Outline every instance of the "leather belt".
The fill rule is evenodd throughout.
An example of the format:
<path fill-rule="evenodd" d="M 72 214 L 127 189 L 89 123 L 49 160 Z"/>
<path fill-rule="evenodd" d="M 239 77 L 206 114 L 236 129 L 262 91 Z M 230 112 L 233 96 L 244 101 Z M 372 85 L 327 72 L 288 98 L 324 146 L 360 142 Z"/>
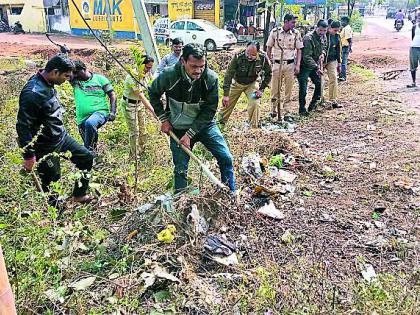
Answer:
<path fill-rule="evenodd" d="M 125 96 L 123 96 L 123 99 L 129 103 L 134 104 L 135 104 L 139 101 L 137 100 L 131 99 Z"/>
<path fill-rule="evenodd" d="M 283 60 L 283 63 L 289 64 L 294 63 L 294 59 L 290 59 L 292 60 Z M 274 60 L 275 63 L 280 64 L 280 60 Z"/>

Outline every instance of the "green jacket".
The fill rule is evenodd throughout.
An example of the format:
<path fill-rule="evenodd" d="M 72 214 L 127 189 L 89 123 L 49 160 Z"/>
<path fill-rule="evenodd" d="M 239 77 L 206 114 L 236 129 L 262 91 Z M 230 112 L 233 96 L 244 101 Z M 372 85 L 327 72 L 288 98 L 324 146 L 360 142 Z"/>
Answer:
<path fill-rule="evenodd" d="M 326 56 L 327 45 L 326 42 L 326 38 L 324 35 L 322 38 L 315 32 L 317 31 L 312 31 L 304 36 L 303 42 L 304 46 L 302 53 L 302 61 L 301 65 L 302 67 L 310 70 L 314 70 L 318 68 L 319 62 L 321 55 Z"/>
<path fill-rule="evenodd" d="M 260 74 L 263 74 L 263 79 L 260 85 L 260 90 L 264 90 L 269 85 L 272 75 L 272 71 L 270 62 L 264 52 L 259 52 L 258 58 L 254 61 L 250 61 L 247 57 L 244 49 L 243 51 L 235 55 L 231 61 L 225 75 L 224 80 L 223 88 L 224 92 L 224 96 L 229 96 L 230 89 L 233 78 L 238 83 L 246 85 L 252 83 L 257 80 Z"/>
<path fill-rule="evenodd" d="M 188 77 L 182 64 L 179 62 L 173 66 L 167 68 L 154 80 L 149 88 L 149 94 L 150 102 L 161 122 L 168 121 L 172 124 L 174 130 L 184 131 L 192 138 L 204 128 L 215 123 L 214 119 L 218 105 L 218 77 L 216 73 L 210 69 L 206 67 L 200 79 L 193 81 Z M 168 106 L 164 109 L 161 97 L 165 93 Z"/>

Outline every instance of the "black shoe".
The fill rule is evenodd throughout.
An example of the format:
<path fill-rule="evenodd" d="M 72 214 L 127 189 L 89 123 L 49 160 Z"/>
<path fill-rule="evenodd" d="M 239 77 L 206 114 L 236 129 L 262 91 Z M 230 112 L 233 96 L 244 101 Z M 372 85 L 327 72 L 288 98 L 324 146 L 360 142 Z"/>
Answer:
<path fill-rule="evenodd" d="M 299 115 L 303 117 L 305 117 L 309 116 L 309 114 L 307 110 L 305 109 L 300 109 L 299 111 Z"/>
<path fill-rule="evenodd" d="M 346 78 L 340 77 L 339 76 L 338 81 L 342 81 L 342 82 L 346 81 Z"/>
<path fill-rule="evenodd" d="M 315 111 L 317 107 L 317 105 L 315 104 L 310 104 L 308 108 L 308 112 Z"/>
<path fill-rule="evenodd" d="M 412 84 L 407 85 L 407 88 L 413 88 L 417 87 L 416 83 L 412 83 Z"/>
<path fill-rule="evenodd" d="M 335 102 L 333 103 L 332 104 L 332 108 L 334 109 L 340 108 L 344 107 L 340 104 L 336 102 Z"/>
<path fill-rule="evenodd" d="M 289 115 L 285 115 L 284 117 L 284 121 L 290 123 L 294 123 L 294 119 L 293 117 Z"/>

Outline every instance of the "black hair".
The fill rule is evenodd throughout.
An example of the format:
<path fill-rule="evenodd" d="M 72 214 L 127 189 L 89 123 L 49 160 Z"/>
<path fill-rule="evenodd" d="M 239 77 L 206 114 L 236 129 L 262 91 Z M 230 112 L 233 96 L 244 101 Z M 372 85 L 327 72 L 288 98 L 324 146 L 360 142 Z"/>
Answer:
<path fill-rule="evenodd" d="M 284 20 L 283 18 L 284 22 L 289 21 L 291 21 L 297 18 L 297 16 L 292 14 L 288 14 L 290 13 L 286 14 L 285 13 Z"/>
<path fill-rule="evenodd" d="M 142 64 L 147 64 L 151 62 L 154 62 L 155 61 L 153 57 L 147 54 L 143 54 L 145 55 L 142 55 L 143 60 Z"/>
<path fill-rule="evenodd" d="M 332 21 L 330 25 L 331 28 L 339 28 L 341 27 L 341 23 L 338 21 Z"/>
<path fill-rule="evenodd" d="M 183 48 L 181 57 L 186 61 L 188 60 L 190 56 L 192 56 L 197 59 L 203 59 L 201 58 L 205 57 L 205 51 L 203 46 L 197 43 L 190 43 L 186 45 Z"/>
<path fill-rule="evenodd" d="M 344 21 L 348 23 L 350 22 L 350 20 L 348 16 L 342 16 L 341 19 L 341 21 Z"/>
<path fill-rule="evenodd" d="M 259 50 L 260 52 L 260 43 L 257 41 L 254 40 L 250 41 L 247 43 L 247 47 L 251 46 L 251 45 L 256 47 L 258 52 Z"/>
<path fill-rule="evenodd" d="M 322 19 L 318 21 L 317 26 L 317 27 L 324 28 L 328 28 L 328 23 L 324 20 Z"/>
<path fill-rule="evenodd" d="M 67 55 L 63 54 L 58 54 L 54 56 L 46 63 L 45 70 L 48 73 L 53 71 L 53 70 L 57 69 L 59 73 L 63 73 L 68 72 L 74 70 L 75 66 L 73 62 Z"/>
<path fill-rule="evenodd" d="M 172 45 L 181 45 L 179 44 L 183 45 L 184 43 L 182 39 L 178 37 L 178 38 L 173 39 L 172 41 Z"/>
<path fill-rule="evenodd" d="M 331 18 L 329 18 L 327 22 L 328 22 L 328 25 L 331 25 L 334 20 Z"/>
<path fill-rule="evenodd" d="M 74 69 L 75 71 L 79 71 L 86 70 L 87 68 L 83 61 L 79 60 L 72 61 L 74 62 Z"/>

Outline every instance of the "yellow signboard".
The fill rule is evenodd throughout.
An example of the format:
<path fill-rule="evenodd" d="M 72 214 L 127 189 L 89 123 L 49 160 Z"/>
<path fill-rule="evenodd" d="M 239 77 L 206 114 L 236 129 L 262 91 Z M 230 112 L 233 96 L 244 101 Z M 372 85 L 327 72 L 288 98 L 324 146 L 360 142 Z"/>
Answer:
<path fill-rule="evenodd" d="M 134 27 L 138 25 L 135 21 L 134 10 L 133 11 L 131 0 L 76 0 L 79 9 L 82 13 L 83 17 L 94 30 L 108 30 L 107 13 L 109 3 L 110 9 L 109 8 L 112 30 L 123 35 L 118 37 L 133 37 L 129 35 L 134 34 Z M 70 16 L 70 24 L 73 34 L 83 34 L 87 27 L 74 6 L 72 2 L 69 2 Z"/>
<path fill-rule="evenodd" d="M 192 18 L 193 16 L 193 0 L 168 0 L 168 14 L 171 21 L 175 21 L 179 19 Z"/>

